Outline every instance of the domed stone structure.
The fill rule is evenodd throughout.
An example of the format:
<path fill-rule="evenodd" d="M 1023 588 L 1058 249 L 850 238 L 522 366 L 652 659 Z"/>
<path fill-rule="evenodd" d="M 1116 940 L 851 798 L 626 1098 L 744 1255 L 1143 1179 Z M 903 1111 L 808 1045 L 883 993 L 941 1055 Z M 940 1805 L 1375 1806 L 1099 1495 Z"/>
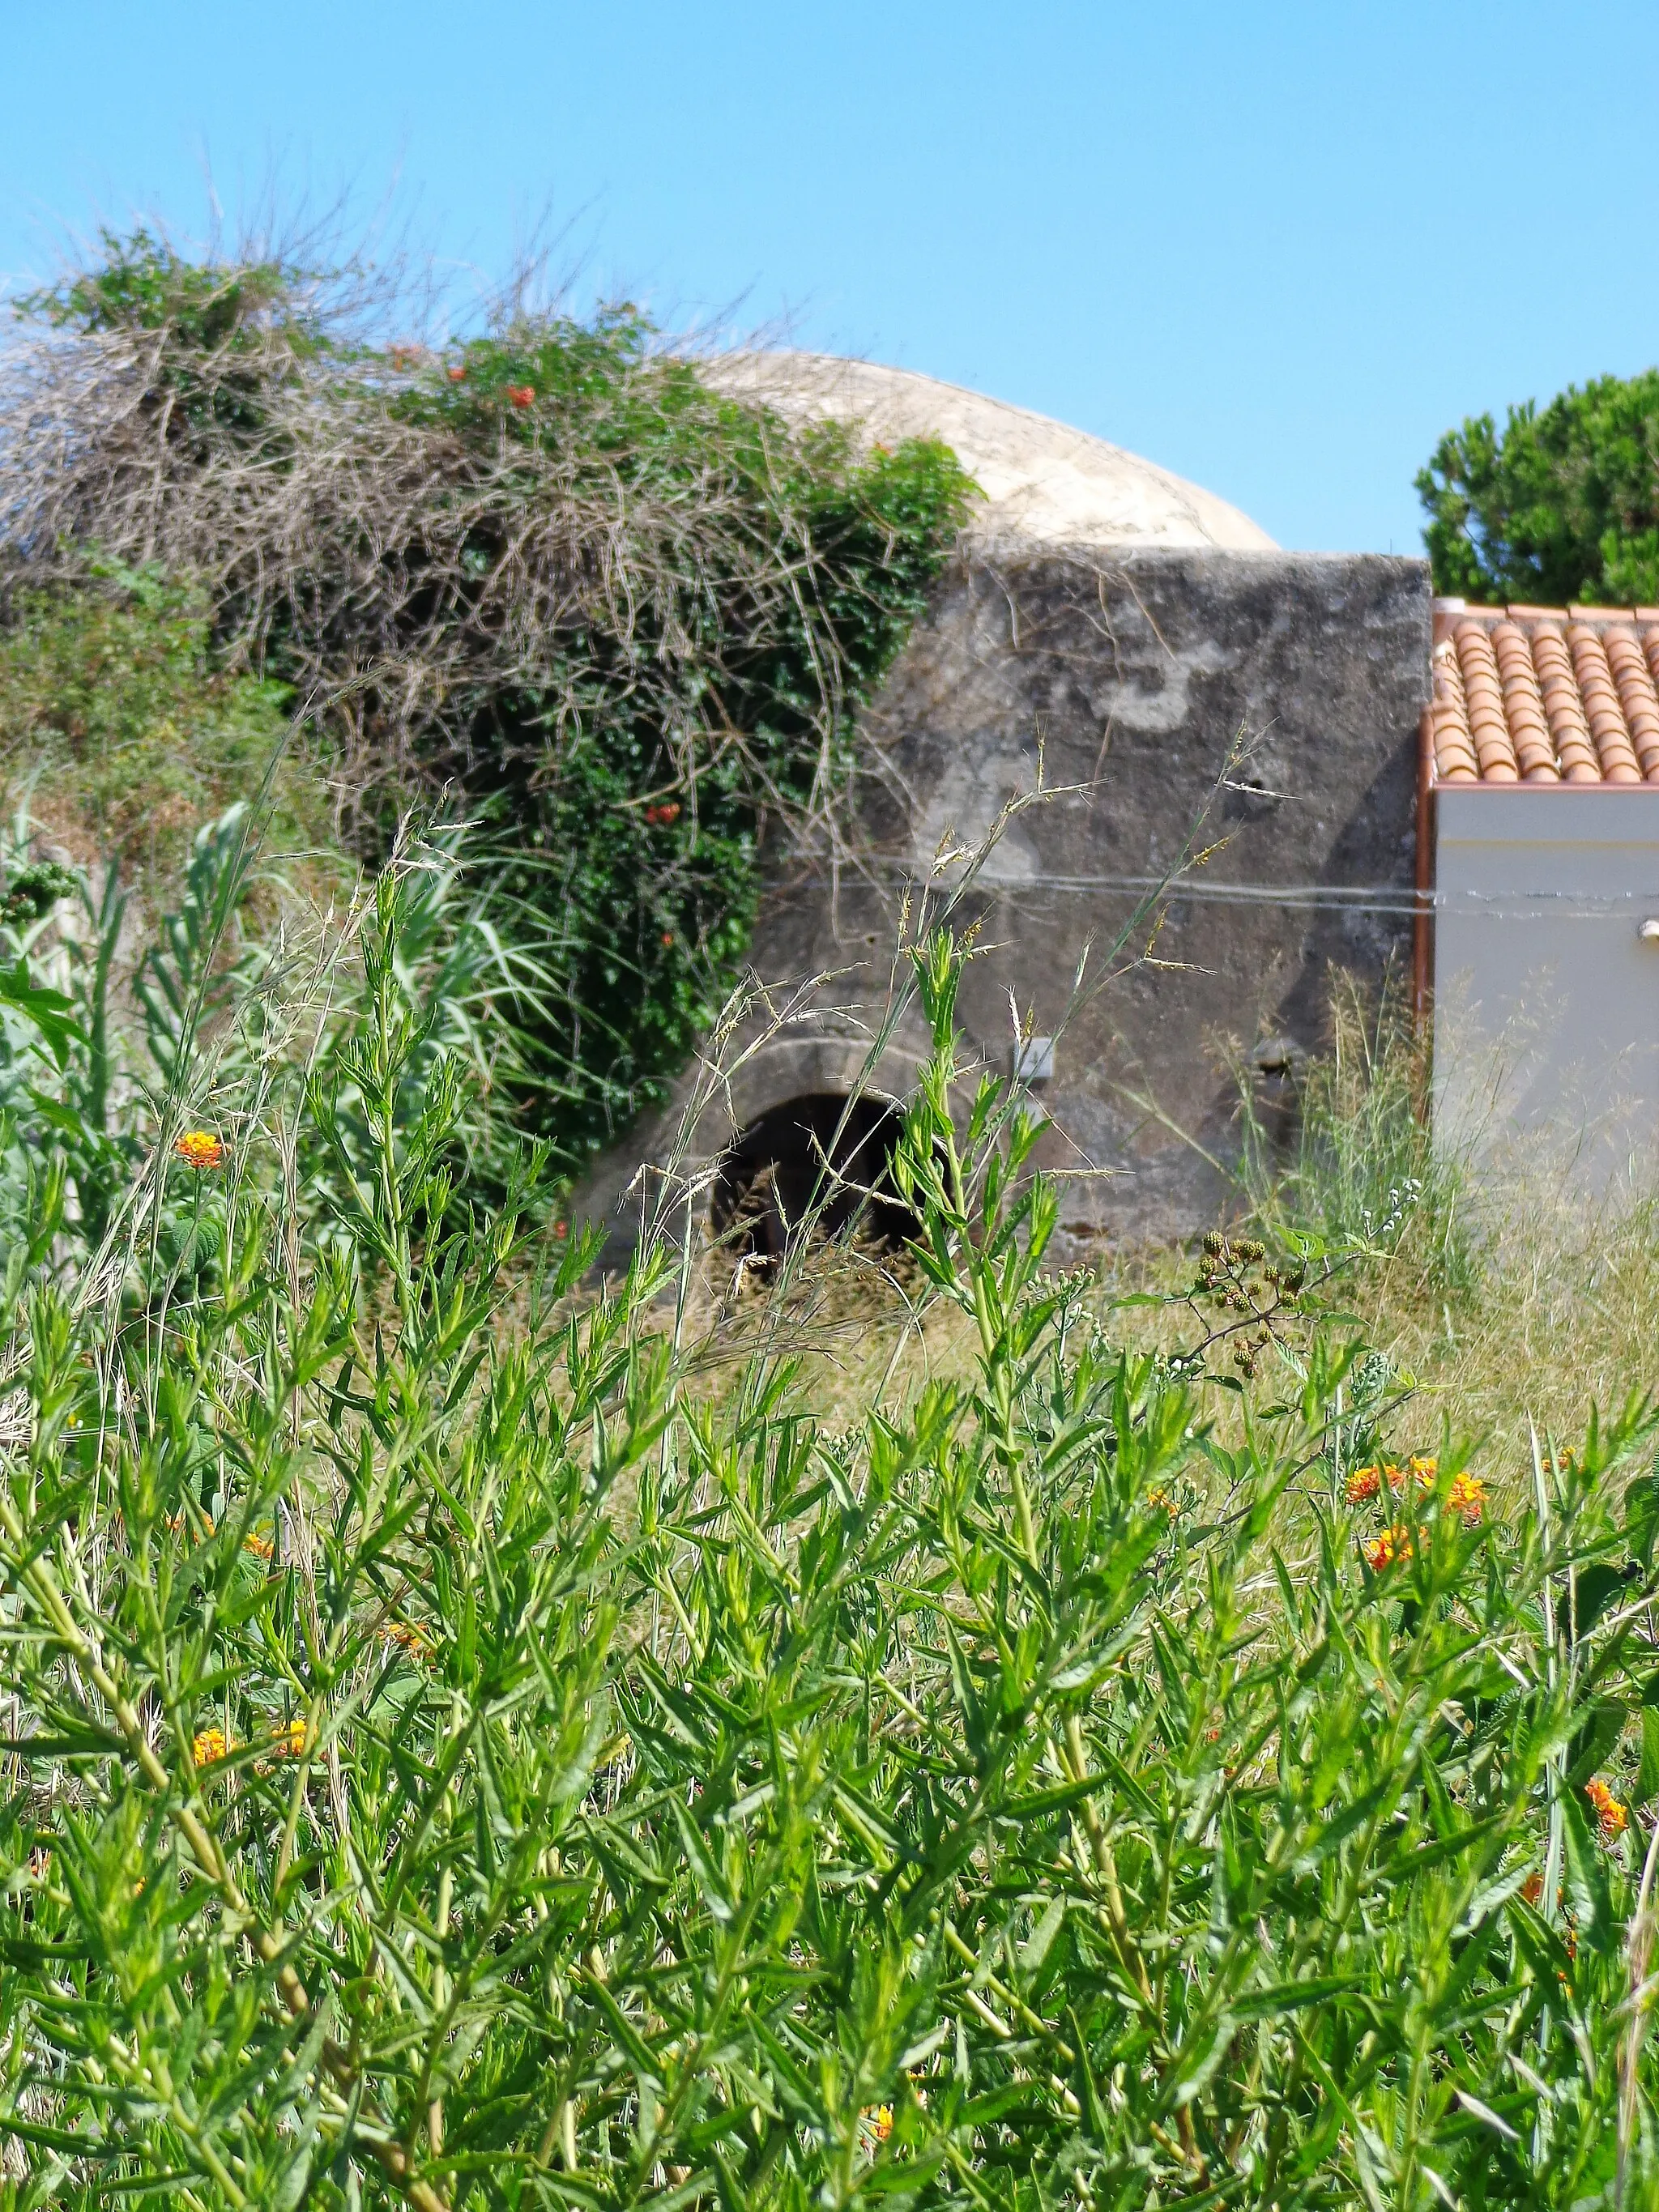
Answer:
<path fill-rule="evenodd" d="M 609 1222 L 614 1260 L 652 1219 L 689 1204 L 719 1237 L 758 1257 L 782 1249 L 816 1189 L 832 1227 L 855 1212 L 902 1237 L 883 1165 L 927 1041 L 896 945 L 935 916 L 977 935 L 957 1004 L 966 1058 L 1030 1082 L 1049 1120 L 1037 1157 L 1063 1178 L 1059 1258 L 1085 1257 L 1103 1237 L 1168 1236 L 1211 1225 L 1230 1204 L 1242 1070 L 1267 1131 L 1290 1133 L 1298 1063 L 1320 1041 L 1334 964 L 1373 985 L 1410 967 L 1418 717 L 1428 693 L 1430 591 L 1425 562 L 1381 556 L 1286 554 L 1228 502 L 1097 438 L 921 374 L 812 354 L 749 351 L 704 364 L 711 380 L 795 420 L 839 419 L 867 443 L 932 434 L 951 444 L 986 496 L 894 667 L 859 717 L 860 772 L 835 852 L 771 851 L 750 954 L 760 990 L 713 1062 L 690 1070 L 668 1107 L 598 1164 L 576 1206 Z"/>
<path fill-rule="evenodd" d="M 969 532 L 971 540 L 1246 551 L 1277 550 L 1273 539 L 1239 510 L 1211 493 L 1121 448 L 1039 414 L 915 372 L 810 352 L 748 351 L 720 357 L 708 366 L 711 380 L 736 397 L 757 398 L 791 421 L 825 417 L 855 424 L 864 438 L 891 444 L 909 437 L 935 436 L 951 447 L 986 495 Z"/>

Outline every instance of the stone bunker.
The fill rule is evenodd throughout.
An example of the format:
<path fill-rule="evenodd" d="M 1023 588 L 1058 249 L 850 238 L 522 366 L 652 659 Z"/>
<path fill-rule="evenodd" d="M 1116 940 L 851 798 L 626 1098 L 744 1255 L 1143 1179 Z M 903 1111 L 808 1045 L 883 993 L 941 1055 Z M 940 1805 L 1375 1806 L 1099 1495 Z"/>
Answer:
<path fill-rule="evenodd" d="M 1084 1256 L 1098 1240 L 1180 1236 L 1209 1226 L 1224 1204 L 1239 1139 L 1238 1073 L 1257 1084 L 1270 1119 L 1299 1059 L 1321 1045 L 1333 964 L 1373 988 L 1411 973 L 1419 719 L 1428 693 L 1431 597 L 1426 563 L 1401 557 L 1285 553 L 1227 503 L 1097 439 L 927 378 L 812 356 L 747 355 L 720 374 L 787 411 L 839 414 L 872 439 L 935 432 L 951 443 L 988 496 L 860 728 L 860 770 L 845 849 L 832 856 L 780 855 L 771 867 L 750 959 L 774 1012 L 757 1012 L 726 1045 L 727 1078 L 690 1070 L 670 1106 L 598 1165 L 577 1209 L 607 1218 L 619 1255 L 653 1200 L 651 1170 L 675 1156 L 717 1231 L 770 1251 L 832 1158 L 850 1188 L 875 1187 L 926 1040 L 915 1007 L 892 1020 L 895 950 L 904 918 L 954 896 L 953 925 L 979 928 L 959 1006 L 966 1043 L 988 1066 L 1021 1066 L 1049 1120 L 1038 1158 L 1064 1176 L 1060 1258 Z M 1001 829 L 978 866 L 947 855 L 976 848 Z M 902 1232 L 890 1205 L 872 1224 Z"/>

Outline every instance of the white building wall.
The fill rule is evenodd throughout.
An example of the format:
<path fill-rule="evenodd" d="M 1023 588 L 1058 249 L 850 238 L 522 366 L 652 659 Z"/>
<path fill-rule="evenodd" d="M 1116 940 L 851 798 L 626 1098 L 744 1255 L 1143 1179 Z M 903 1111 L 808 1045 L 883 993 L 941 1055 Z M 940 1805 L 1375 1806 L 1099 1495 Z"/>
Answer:
<path fill-rule="evenodd" d="M 1437 1143 L 1489 1160 L 1515 1146 L 1595 1189 L 1628 1178 L 1641 1185 L 1659 1181 L 1659 789 L 1626 787 L 1441 787 L 1436 793 L 1435 988 L 1435 1125 Z"/>

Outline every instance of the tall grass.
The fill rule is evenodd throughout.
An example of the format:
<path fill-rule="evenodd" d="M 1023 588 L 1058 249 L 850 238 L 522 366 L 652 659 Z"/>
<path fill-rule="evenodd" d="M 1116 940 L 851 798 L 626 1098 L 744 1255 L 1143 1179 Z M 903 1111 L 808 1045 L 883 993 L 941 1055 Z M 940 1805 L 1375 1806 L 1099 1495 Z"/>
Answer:
<path fill-rule="evenodd" d="M 581 1244 L 544 1275 L 514 1273 L 521 1192 L 485 1215 L 457 1195 L 465 1071 L 398 978 L 400 884 L 388 878 L 364 924 L 362 1013 L 330 1068 L 264 1061 L 217 1167 L 156 1153 L 135 1183 L 124 1271 L 64 1268 L 50 1205 L 7 1285 L 0 1609 L 11 1697 L 0 1839 L 0 2098 L 9 2208 L 149 2194 L 181 2205 L 627 2206 L 1573 2204 L 1652 2202 L 1659 2164 L 1645 2026 L 1652 1857 L 1633 1808 L 1659 1790 L 1644 1698 L 1656 1508 L 1647 1416 L 1626 1413 L 1535 1468 L 1533 1510 L 1498 1518 L 1456 1449 L 1351 1503 L 1327 1449 L 1358 1346 L 1324 1322 L 1308 1270 L 1218 1242 L 1206 1260 L 1213 1325 L 1182 1363 L 1123 1353 L 1093 1320 L 1086 1279 L 1044 1271 L 1056 1200 L 1028 1164 L 1036 1125 L 997 1081 L 963 1096 L 953 1026 L 960 949 L 939 934 L 915 956 L 933 1045 L 897 1161 L 927 1298 L 959 1316 L 962 1372 L 830 1426 L 767 1344 L 717 1395 L 660 1318 L 673 1261 L 651 1247 L 619 1285 L 579 1301 Z M 295 1123 L 337 1163 L 309 1213 L 295 1203 Z M 1224 1444 L 1203 1395 L 1220 1372 L 1245 1409 Z M 1218 1359 L 1245 1329 L 1271 1353 L 1254 1373 Z"/>
<path fill-rule="evenodd" d="M 1431 1081 L 1428 1036 L 1414 1032 L 1404 999 L 1392 988 L 1374 994 L 1352 975 L 1332 971 L 1328 1051 L 1304 1065 L 1297 1079 L 1288 1144 L 1268 1126 L 1247 1076 L 1240 1079 L 1241 1192 L 1249 1212 L 1266 1233 L 1386 1260 L 1429 1298 L 1462 1296 L 1474 1279 L 1465 1161 L 1435 1141 L 1428 1110 Z"/>
<path fill-rule="evenodd" d="M 1526 1144 L 1499 1143 L 1492 1127 L 1435 1136 L 1429 1121 L 1428 1038 L 1414 1034 L 1402 1004 L 1338 988 L 1334 994 L 1331 1050 L 1302 1078 L 1293 1142 L 1276 1150 L 1245 1089 L 1241 1194 L 1251 1219 L 1265 1234 L 1346 1252 L 1343 1298 L 1369 1341 L 1416 1395 L 1426 1429 L 1446 1425 L 1481 1440 L 1489 1458 L 1528 1495 L 1534 1434 L 1574 1435 L 1595 1407 L 1659 1382 L 1652 1320 L 1659 1307 L 1659 1192 L 1637 1180 L 1597 1188 L 1570 1166 L 1573 1131 L 1533 1130 Z"/>

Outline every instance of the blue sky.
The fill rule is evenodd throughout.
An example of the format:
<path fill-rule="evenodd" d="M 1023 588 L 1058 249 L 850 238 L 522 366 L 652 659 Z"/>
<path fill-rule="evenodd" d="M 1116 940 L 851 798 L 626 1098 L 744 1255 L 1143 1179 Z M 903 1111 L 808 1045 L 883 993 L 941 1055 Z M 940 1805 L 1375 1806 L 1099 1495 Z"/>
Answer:
<path fill-rule="evenodd" d="M 1468 413 L 1659 360 L 1659 160 L 1652 5 L 1211 5 L 836 0 L 829 6 L 453 0 L 0 0 L 0 269 L 11 282 L 48 267 L 61 232 L 155 209 L 187 235 L 204 223 L 208 174 L 228 212 L 276 172 L 291 191 L 391 205 L 441 257 L 495 276 L 546 211 L 590 289 L 626 291 L 673 322 L 727 310 L 739 326 L 785 324 L 798 342 L 903 364 L 1054 415 L 1136 450 L 1232 499 L 1290 547 L 1416 550 L 1421 521 L 1410 480 L 1442 429 Z"/>

